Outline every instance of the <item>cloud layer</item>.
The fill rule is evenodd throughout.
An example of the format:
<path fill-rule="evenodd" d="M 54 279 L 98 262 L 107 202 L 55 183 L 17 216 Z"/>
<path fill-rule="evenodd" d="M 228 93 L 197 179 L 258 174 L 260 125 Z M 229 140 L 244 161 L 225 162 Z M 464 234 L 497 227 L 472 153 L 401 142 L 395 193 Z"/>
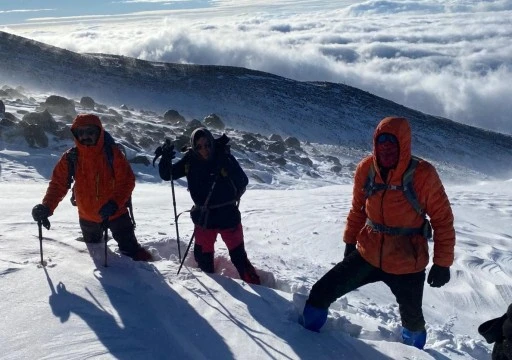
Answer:
<path fill-rule="evenodd" d="M 34 19 L 31 26 L 11 26 L 5 30 L 77 52 L 99 52 L 125 55 L 155 61 L 238 66 L 260 70 L 299 80 L 340 82 L 357 87 L 415 109 L 461 122 L 506 133 L 512 133 L 512 42 L 512 1 L 383 1 L 263 1 L 220 1 L 202 2 L 208 5 L 194 9 L 84 18 Z"/>

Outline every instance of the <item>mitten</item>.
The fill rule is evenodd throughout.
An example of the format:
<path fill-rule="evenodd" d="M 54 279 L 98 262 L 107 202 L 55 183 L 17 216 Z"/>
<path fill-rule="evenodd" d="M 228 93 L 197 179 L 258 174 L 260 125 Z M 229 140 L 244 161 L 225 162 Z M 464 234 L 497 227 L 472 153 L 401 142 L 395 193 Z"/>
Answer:
<path fill-rule="evenodd" d="M 99 211 L 99 213 L 103 220 L 107 219 L 114 214 L 115 214 L 118 209 L 118 205 L 112 200 L 110 200 L 102 206 Z"/>
<path fill-rule="evenodd" d="M 50 215 L 50 209 L 46 206 L 42 204 L 37 204 L 39 205 L 34 206 L 32 210 L 32 214 L 34 221 L 41 221 L 48 218 Z"/>
<path fill-rule="evenodd" d="M 431 287 L 441 287 L 450 281 L 450 269 L 449 267 L 445 267 L 434 264 L 430 270 L 428 275 L 427 282 Z"/>

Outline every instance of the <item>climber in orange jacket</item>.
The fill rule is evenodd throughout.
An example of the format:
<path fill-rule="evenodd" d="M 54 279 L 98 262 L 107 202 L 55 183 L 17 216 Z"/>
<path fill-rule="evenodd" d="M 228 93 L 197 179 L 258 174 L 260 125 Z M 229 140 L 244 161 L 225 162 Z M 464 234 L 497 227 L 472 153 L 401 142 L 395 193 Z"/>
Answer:
<path fill-rule="evenodd" d="M 428 242 L 434 229 L 433 263 L 426 281 L 433 287 L 441 287 L 450 280 L 450 268 L 454 259 L 455 234 L 451 207 L 441 181 L 434 167 L 427 161 L 411 156 L 411 131 L 407 119 L 398 117 L 387 117 L 380 122 L 375 131 L 373 139 L 373 154 L 363 159 L 357 167 L 354 181 L 352 206 L 349 212 L 344 233 L 345 250 L 344 259 L 336 265 L 313 286 L 300 320 L 305 327 L 318 332 L 327 319 L 327 308 L 338 298 L 366 284 L 382 281 L 391 289 L 398 303 L 403 326 L 402 335 L 404 343 L 421 348 L 426 344 L 425 322 L 422 310 L 422 301 L 426 267 L 429 261 Z"/>
<path fill-rule="evenodd" d="M 84 241 L 92 243 L 101 242 L 101 237 L 104 226 L 108 226 L 119 246 L 120 252 L 136 260 L 147 261 L 153 260 L 151 254 L 138 243 L 134 233 L 134 227 L 126 205 L 135 186 L 135 177 L 128 161 L 108 133 L 105 132 L 99 118 L 92 114 L 79 114 L 74 120 L 71 128 L 76 146 L 74 158 L 71 162 L 69 150 L 62 156 L 55 167 L 45 196 L 41 204 L 36 205 L 33 209 L 32 214 L 35 221 L 48 221 L 47 218 L 52 215 L 57 206 L 67 193 L 70 186 L 70 167 L 74 167 L 74 195 L 79 216 L 79 222 L 83 235 Z"/>

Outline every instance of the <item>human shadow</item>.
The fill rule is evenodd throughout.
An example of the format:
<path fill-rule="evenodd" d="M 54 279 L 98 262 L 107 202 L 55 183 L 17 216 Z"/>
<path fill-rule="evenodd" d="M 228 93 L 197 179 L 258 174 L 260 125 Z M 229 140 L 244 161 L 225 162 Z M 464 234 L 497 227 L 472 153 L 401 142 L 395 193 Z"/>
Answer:
<path fill-rule="evenodd" d="M 334 353 L 343 348 L 346 353 L 357 354 L 361 358 L 390 360 L 392 359 L 379 352 L 371 346 L 350 337 L 341 337 L 331 333 L 317 334 L 304 329 L 296 322 L 289 319 L 286 314 L 290 307 L 290 302 L 271 289 L 263 286 L 241 284 L 228 277 L 210 273 L 210 277 L 235 299 L 245 304 L 253 319 L 262 327 L 279 337 L 291 347 L 298 358 L 308 358 L 313 353 L 325 354 L 327 348 Z M 214 294 L 197 278 L 198 282 L 202 285 L 211 297 L 216 301 L 216 305 L 210 305 L 221 312 L 224 316 L 242 329 L 247 335 L 262 351 L 267 359 L 289 359 L 291 357 L 267 341 L 268 335 L 260 330 L 250 327 L 234 316 L 228 307 L 216 298 Z M 246 286 L 250 286 L 255 293 L 247 290 Z"/>
<path fill-rule="evenodd" d="M 49 303 L 53 313 L 63 323 L 68 322 L 71 313 L 82 319 L 92 331 L 99 342 L 104 346 L 104 350 L 117 359 L 171 359 L 210 358 L 214 353 L 217 358 L 230 359 L 234 356 L 222 338 L 201 315 L 174 291 L 170 287 L 160 272 L 152 265 L 144 263 L 137 263 L 115 254 L 109 252 L 109 267 L 104 267 L 103 257 L 92 256 L 97 267 L 94 273 L 108 299 L 95 297 L 92 291 L 86 287 L 90 300 L 72 292 L 61 281 L 55 287 L 45 267 L 44 269 L 51 292 Z M 73 349 L 75 354 L 83 352 L 87 355 L 87 347 L 93 346 L 89 341 L 87 346 L 75 343 L 69 345 L 77 348 Z"/>

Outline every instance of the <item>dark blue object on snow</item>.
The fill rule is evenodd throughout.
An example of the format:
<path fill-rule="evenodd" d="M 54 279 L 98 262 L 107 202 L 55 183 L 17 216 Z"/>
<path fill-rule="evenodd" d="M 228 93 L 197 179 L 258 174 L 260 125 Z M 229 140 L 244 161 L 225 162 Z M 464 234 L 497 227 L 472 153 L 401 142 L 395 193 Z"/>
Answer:
<path fill-rule="evenodd" d="M 324 325 L 327 319 L 328 311 L 327 309 L 322 309 L 314 307 L 306 303 L 302 315 L 299 319 L 299 323 L 307 329 L 311 331 L 319 332 L 320 328 Z"/>
<path fill-rule="evenodd" d="M 426 342 L 426 330 L 418 331 L 411 331 L 403 327 L 402 331 L 402 335 L 403 343 L 407 345 L 413 346 L 419 349 L 423 349 L 424 346 Z"/>

